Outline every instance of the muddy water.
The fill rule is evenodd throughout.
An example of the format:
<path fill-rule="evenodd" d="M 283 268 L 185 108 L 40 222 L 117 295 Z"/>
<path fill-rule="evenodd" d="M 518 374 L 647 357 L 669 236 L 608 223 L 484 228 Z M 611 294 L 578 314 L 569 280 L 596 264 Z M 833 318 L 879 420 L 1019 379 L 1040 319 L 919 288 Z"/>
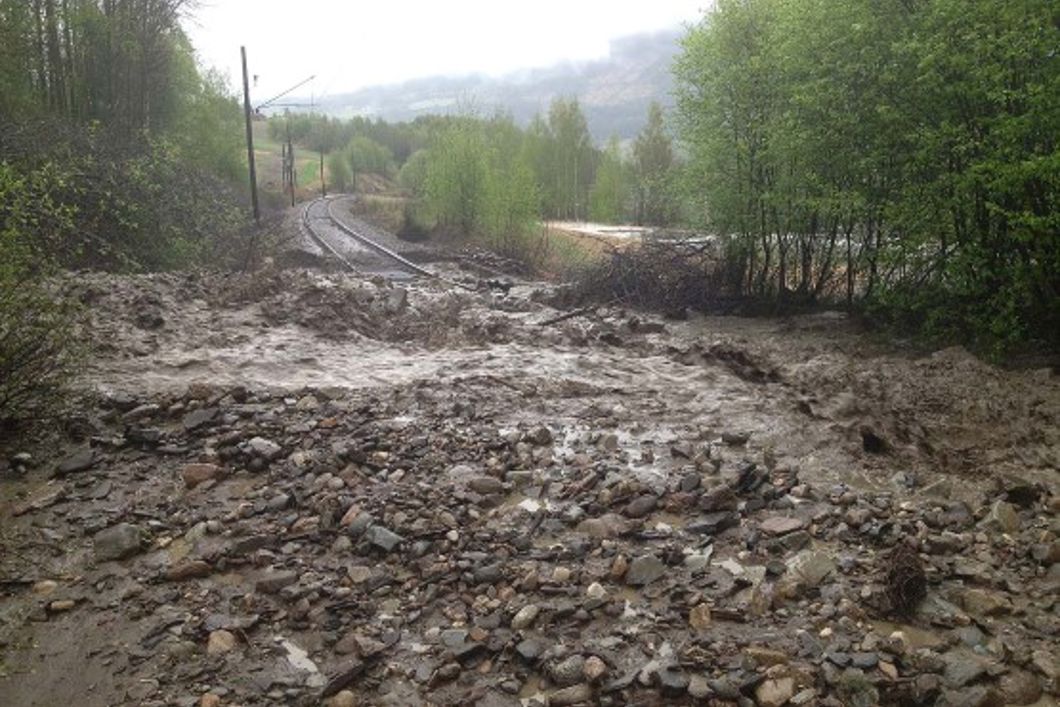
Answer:
<path fill-rule="evenodd" d="M 90 299 L 97 353 L 86 380 L 101 391 L 161 395 L 182 393 L 190 383 L 289 391 L 311 388 L 397 389 L 420 385 L 449 386 L 458 395 L 464 380 L 492 381 L 498 393 L 523 398 L 499 425 L 539 422 L 564 430 L 556 438 L 556 455 L 571 457 L 609 435 L 616 467 L 652 486 L 662 487 L 691 462 L 671 450 L 679 442 L 707 449 L 718 468 L 743 460 L 791 470 L 812 483 L 841 483 L 902 494 L 910 488 L 934 488 L 941 498 L 964 490 L 949 477 L 1016 474 L 1055 483 L 1060 445 L 1060 387 L 1051 371 L 1004 372 L 954 348 L 923 357 L 880 348 L 835 314 L 783 320 L 704 318 L 664 325 L 661 332 L 642 334 L 627 311 L 610 310 L 545 328 L 536 325 L 557 312 L 526 297 L 532 286 L 517 287 L 511 296 L 454 292 L 443 283 L 412 283 L 395 305 L 395 286 L 354 276 L 284 271 L 241 281 L 210 276 L 123 278 L 91 276 L 79 283 L 83 299 Z M 866 429 L 886 441 L 886 454 L 870 454 L 862 446 Z M 749 437 L 747 445 L 723 443 L 724 435 Z M 154 313 L 163 323 L 144 327 Z"/>

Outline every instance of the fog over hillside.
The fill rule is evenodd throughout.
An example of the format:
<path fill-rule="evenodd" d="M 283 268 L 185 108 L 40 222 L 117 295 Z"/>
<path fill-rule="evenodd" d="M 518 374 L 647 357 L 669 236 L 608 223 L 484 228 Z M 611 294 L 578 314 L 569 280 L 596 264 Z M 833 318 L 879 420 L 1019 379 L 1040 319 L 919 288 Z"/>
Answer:
<path fill-rule="evenodd" d="M 644 123 L 647 106 L 653 99 L 669 106 L 672 82 L 670 67 L 677 52 L 682 31 L 676 28 L 665 32 L 629 36 L 611 42 L 610 57 L 596 61 L 580 63 L 566 62 L 545 68 L 529 69 L 497 77 L 479 74 L 459 77 L 435 77 L 418 79 L 399 84 L 371 87 L 348 93 L 326 96 L 316 100 L 316 108 L 334 116 L 346 118 L 356 115 L 380 117 L 389 121 L 411 120 L 420 115 L 457 112 L 471 106 L 481 114 L 502 110 L 510 112 L 518 122 L 525 124 L 536 114 L 547 112 L 551 100 L 558 96 L 577 96 L 583 106 L 592 136 L 600 143 L 615 133 L 622 138 L 634 137 Z"/>

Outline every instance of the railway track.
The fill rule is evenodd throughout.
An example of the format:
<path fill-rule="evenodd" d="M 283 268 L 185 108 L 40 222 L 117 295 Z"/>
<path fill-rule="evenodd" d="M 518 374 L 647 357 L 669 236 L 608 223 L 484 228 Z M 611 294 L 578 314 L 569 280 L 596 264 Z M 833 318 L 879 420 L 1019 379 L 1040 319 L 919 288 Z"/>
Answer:
<path fill-rule="evenodd" d="M 394 265 L 409 274 L 443 282 L 451 286 L 471 291 L 496 288 L 507 290 L 511 286 L 505 273 L 474 262 L 466 263 L 470 269 L 480 271 L 480 276 L 484 274 L 486 279 L 480 279 L 478 287 L 445 278 L 413 262 L 391 248 L 358 231 L 340 218 L 335 212 L 336 203 L 343 200 L 342 196 L 317 198 L 305 203 L 301 212 L 301 227 L 310 239 L 351 272 L 379 271 L 380 261 Z M 360 252 L 351 259 L 336 242 L 325 235 L 324 230 L 336 232 L 355 246 Z M 365 254 L 370 254 L 376 259 L 377 263 L 365 263 Z"/>
<path fill-rule="evenodd" d="M 355 264 L 330 240 L 321 231 L 314 221 L 324 220 L 328 225 L 356 243 L 362 250 L 366 249 L 412 274 L 433 279 L 441 279 L 438 275 L 412 262 L 392 249 L 355 230 L 337 216 L 334 210 L 336 198 L 322 197 L 308 202 L 302 208 L 302 225 L 309 237 L 326 252 L 340 262 L 348 269 L 355 272 L 360 272 L 366 269 Z"/>

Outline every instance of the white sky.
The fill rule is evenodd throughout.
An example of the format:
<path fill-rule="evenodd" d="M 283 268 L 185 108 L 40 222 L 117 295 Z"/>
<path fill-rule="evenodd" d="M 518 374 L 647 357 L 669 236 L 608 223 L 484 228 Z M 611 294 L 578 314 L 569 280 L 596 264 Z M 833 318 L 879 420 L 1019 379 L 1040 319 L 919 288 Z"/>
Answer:
<path fill-rule="evenodd" d="M 234 88 L 240 83 L 239 46 L 246 44 L 251 75 L 258 74 L 257 86 L 252 86 L 252 101 L 264 101 L 314 73 L 317 79 L 297 94 L 334 94 L 366 86 L 442 74 L 486 73 L 494 76 L 518 69 L 549 65 L 565 59 L 584 60 L 606 56 L 610 39 L 641 32 L 659 30 L 698 20 L 708 0 L 385 0 L 200 0 L 200 6 L 184 24 L 203 64 L 222 70 Z"/>

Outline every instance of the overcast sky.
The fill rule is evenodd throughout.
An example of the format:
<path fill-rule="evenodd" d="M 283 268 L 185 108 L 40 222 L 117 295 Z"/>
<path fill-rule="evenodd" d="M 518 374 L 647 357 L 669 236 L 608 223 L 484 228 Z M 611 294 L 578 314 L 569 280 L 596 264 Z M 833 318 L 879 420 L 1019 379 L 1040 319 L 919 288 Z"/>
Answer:
<path fill-rule="evenodd" d="M 517 69 L 548 65 L 564 59 L 583 60 L 606 56 L 609 40 L 626 35 L 669 28 L 697 20 L 709 0 L 539 0 L 516 2 L 497 0 L 200 0 L 200 6 L 185 23 L 202 64 L 220 69 L 236 87 L 240 79 L 239 46 L 246 44 L 251 74 L 259 76 L 251 100 L 262 101 L 309 76 L 318 76 L 301 95 L 333 94 L 366 86 L 440 74 L 488 73 L 495 76 Z"/>

